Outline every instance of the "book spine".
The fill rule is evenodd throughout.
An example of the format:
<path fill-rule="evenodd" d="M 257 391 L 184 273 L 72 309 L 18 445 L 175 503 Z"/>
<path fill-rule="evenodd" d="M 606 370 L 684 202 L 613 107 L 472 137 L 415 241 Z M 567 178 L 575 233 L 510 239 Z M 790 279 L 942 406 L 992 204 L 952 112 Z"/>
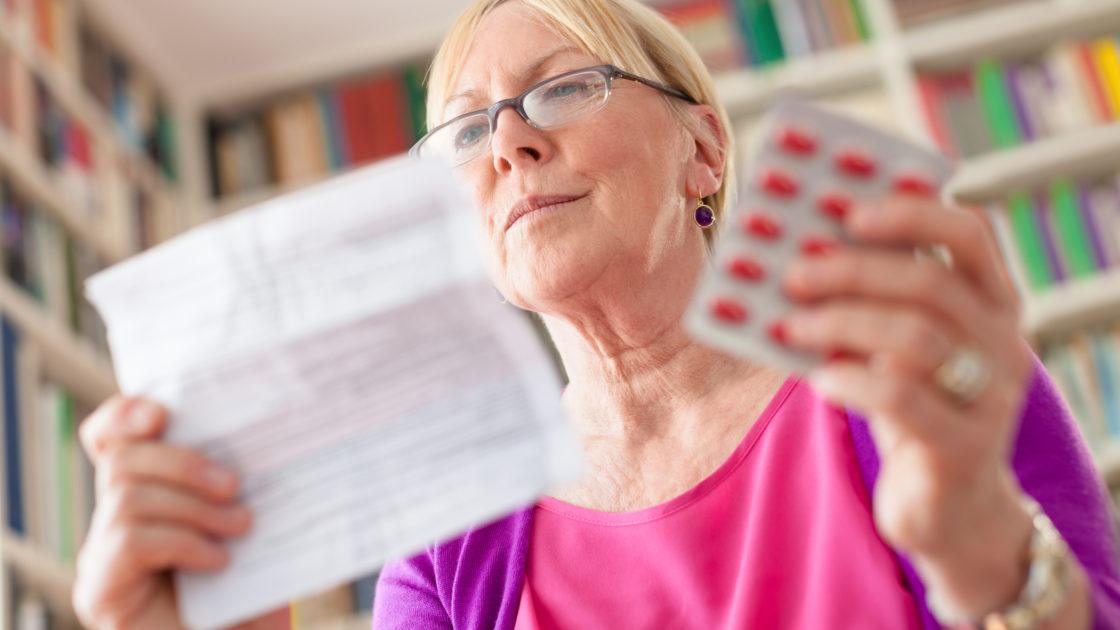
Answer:
<path fill-rule="evenodd" d="M 808 28 L 808 23 L 802 11 L 802 7 L 794 0 L 777 0 L 773 6 L 780 37 L 788 56 L 804 56 L 813 53 L 813 47 Z"/>
<path fill-rule="evenodd" d="M 19 342 L 19 336 L 13 325 L 0 314 L 0 377 L 2 377 L 2 393 L 4 429 L 6 504 L 6 527 L 17 534 L 25 534 L 23 507 L 20 441 L 19 428 L 19 412 L 20 404 L 18 391 L 16 358 Z"/>
<path fill-rule="evenodd" d="M 1014 110 L 1005 86 L 1001 62 L 993 58 L 980 60 L 974 69 L 979 98 L 985 120 L 991 132 L 997 148 L 1012 147 L 1020 143 L 1021 137 L 1015 123 Z"/>
<path fill-rule="evenodd" d="M 1118 391 L 1117 383 L 1120 378 L 1120 365 L 1115 364 L 1110 345 L 1097 334 L 1092 334 L 1091 339 L 1092 353 L 1098 376 L 1098 385 L 1103 404 L 1105 421 L 1109 434 L 1113 437 L 1120 437 L 1120 391 Z"/>
<path fill-rule="evenodd" d="M 1093 274 L 1096 267 L 1092 255 L 1092 247 L 1089 240 L 1078 209 L 1078 200 L 1074 184 L 1067 179 L 1059 179 L 1051 184 L 1051 203 L 1053 210 L 1053 218 L 1056 234 L 1062 244 L 1066 266 L 1072 276 L 1083 277 Z"/>
<path fill-rule="evenodd" d="M 1120 52 L 1116 41 L 1111 38 L 1100 38 L 1091 43 L 1092 55 L 1100 77 L 1100 81 L 1108 108 L 1111 114 L 1110 119 L 1120 119 Z"/>
<path fill-rule="evenodd" d="M 946 127 L 946 115 L 942 107 L 942 94 L 938 81 L 932 75 L 922 74 L 917 76 L 917 86 L 927 123 L 936 142 L 945 152 L 954 157 L 961 157 L 959 149 L 952 140 L 949 131 Z"/>
<path fill-rule="evenodd" d="M 410 66 L 405 73 L 405 80 L 409 103 L 409 112 L 413 141 L 417 141 L 426 133 L 426 96 L 423 84 L 423 70 L 416 66 Z M 742 62 L 746 61 L 744 49 L 746 44 L 742 42 L 739 54 L 743 55 Z"/>
<path fill-rule="evenodd" d="M 1048 262 L 1043 240 L 1034 217 L 1034 208 L 1030 198 L 1024 193 L 1018 192 L 1008 196 L 1008 211 L 1014 237 L 1026 274 L 1031 289 L 1038 290 L 1045 288 L 1053 283 L 1053 276 Z"/>
<path fill-rule="evenodd" d="M 1103 122 L 1111 119 L 1111 110 L 1102 80 L 1097 68 L 1093 51 L 1089 43 L 1081 42 L 1076 45 L 1076 58 L 1079 63 L 1082 75 L 1089 89 L 1095 117 L 1095 122 Z"/>
<path fill-rule="evenodd" d="M 757 60 L 758 65 L 764 65 L 780 61 L 785 58 L 785 54 L 778 30 L 771 4 L 768 0 L 741 0 L 746 10 L 746 19 L 750 29 L 750 40 L 752 44 L 754 56 Z"/>
<path fill-rule="evenodd" d="M 859 39 L 864 42 L 870 42 L 873 36 L 864 8 L 862 0 L 848 0 L 851 13 L 854 17 Z"/>
<path fill-rule="evenodd" d="M 1095 267 L 1099 270 L 1107 269 L 1111 263 L 1108 251 L 1103 240 L 1104 235 L 1101 226 L 1097 223 L 1089 186 L 1083 182 L 1078 182 L 1077 187 L 1077 205 L 1083 223 L 1085 227 L 1091 248 L 1091 254 Z"/>
<path fill-rule="evenodd" d="M 1039 136 L 1030 118 L 1022 84 L 1023 80 L 1022 64 L 1018 62 L 1008 62 L 1005 66 L 1005 71 L 1004 75 L 1006 92 L 1014 114 L 1014 118 L 1023 141 L 1031 141 Z"/>
<path fill-rule="evenodd" d="M 1068 277 L 1068 270 L 1065 265 L 1061 245 L 1056 237 L 1056 232 L 1054 222 L 1054 211 L 1050 202 L 1048 191 L 1044 190 L 1034 192 L 1035 210 L 1035 220 L 1042 238 L 1044 249 L 1053 279 L 1057 283 L 1064 282 Z"/>
<path fill-rule="evenodd" d="M 1110 266 L 1120 266 L 1120 186 L 1113 186 L 1106 182 L 1099 182 L 1091 186 L 1090 194 L 1090 209 L 1100 230 L 1101 241 L 1108 254 Z"/>

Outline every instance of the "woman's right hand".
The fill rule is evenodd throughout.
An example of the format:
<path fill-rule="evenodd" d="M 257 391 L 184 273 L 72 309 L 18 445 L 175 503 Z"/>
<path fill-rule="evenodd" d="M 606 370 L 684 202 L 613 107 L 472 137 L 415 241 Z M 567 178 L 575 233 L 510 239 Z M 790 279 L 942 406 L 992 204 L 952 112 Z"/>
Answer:
<path fill-rule="evenodd" d="M 117 395 L 105 401 L 80 427 L 81 443 L 95 467 L 97 501 L 88 533 L 78 555 L 73 604 L 81 622 L 92 629 L 181 628 L 170 572 L 174 569 L 215 570 L 225 566 L 229 557 L 221 539 L 247 533 L 252 518 L 246 507 L 237 504 L 238 484 L 237 476 L 191 449 L 168 444 L 158 440 L 168 421 L 166 410 L 150 400 Z"/>

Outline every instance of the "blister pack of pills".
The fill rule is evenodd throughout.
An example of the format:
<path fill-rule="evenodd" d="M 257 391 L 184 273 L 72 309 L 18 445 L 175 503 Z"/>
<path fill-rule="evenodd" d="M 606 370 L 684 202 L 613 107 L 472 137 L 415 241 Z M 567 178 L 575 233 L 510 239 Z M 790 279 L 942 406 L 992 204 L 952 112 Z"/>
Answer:
<path fill-rule="evenodd" d="M 798 256 L 824 255 L 852 241 L 840 223 L 856 201 L 870 201 L 896 194 L 909 194 L 937 198 L 952 169 L 952 162 L 933 151 L 860 122 L 791 97 L 777 101 L 763 122 L 762 135 L 747 163 L 741 168 L 738 198 L 724 216 L 709 266 L 699 281 L 683 322 L 692 337 L 735 355 L 801 373 L 823 360 L 819 355 L 795 350 L 784 345 L 780 318 L 796 305 L 781 290 L 781 280 L 787 266 Z"/>

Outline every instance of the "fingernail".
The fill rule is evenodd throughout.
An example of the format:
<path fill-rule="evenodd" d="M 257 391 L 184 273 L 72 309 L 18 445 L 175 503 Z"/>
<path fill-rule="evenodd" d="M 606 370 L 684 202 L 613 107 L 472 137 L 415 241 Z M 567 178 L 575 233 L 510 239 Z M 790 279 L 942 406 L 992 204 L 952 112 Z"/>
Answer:
<path fill-rule="evenodd" d="M 226 490 L 233 486 L 236 482 L 236 475 L 229 471 L 217 466 L 209 466 L 204 473 L 205 479 L 208 485 L 217 490 Z"/>
<path fill-rule="evenodd" d="M 132 430 L 137 433 L 143 433 L 149 431 L 154 422 L 157 409 L 155 405 L 145 399 L 141 399 L 134 402 L 129 412 L 129 425 Z"/>

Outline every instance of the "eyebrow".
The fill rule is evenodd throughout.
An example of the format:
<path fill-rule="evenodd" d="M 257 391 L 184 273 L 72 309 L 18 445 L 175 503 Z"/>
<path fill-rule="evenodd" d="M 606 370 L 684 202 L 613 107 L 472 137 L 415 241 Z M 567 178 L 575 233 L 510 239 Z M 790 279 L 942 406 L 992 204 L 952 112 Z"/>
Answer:
<path fill-rule="evenodd" d="M 571 46 L 566 46 L 556 49 L 543 56 L 521 73 L 527 83 L 537 78 L 544 67 L 556 57 L 566 53 L 578 53 L 583 52 L 576 48 Z M 444 104 L 444 109 L 453 102 L 460 99 L 468 98 L 478 98 L 479 92 L 473 89 L 469 89 L 458 93 L 448 98 Z"/>

